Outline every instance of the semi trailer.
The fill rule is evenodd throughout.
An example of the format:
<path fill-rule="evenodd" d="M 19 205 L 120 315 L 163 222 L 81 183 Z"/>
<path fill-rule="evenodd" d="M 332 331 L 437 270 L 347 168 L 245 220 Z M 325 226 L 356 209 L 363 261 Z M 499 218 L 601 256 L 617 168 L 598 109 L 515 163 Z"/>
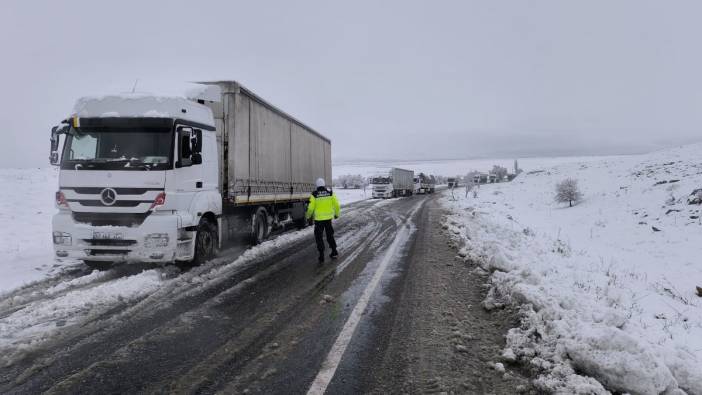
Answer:
<path fill-rule="evenodd" d="M 392 198 L 400 196 L 409 196 L 413 194 L 414 186 L 414 171 L 397 168 L 391 168 L 389 171 L 381 173 L 371 177 L 370 182 L 372 190 L 372 198 Z"/>
<path fill-rule="evenodd" d="M 202 82 L 182 97 L 166 97 L 138 94 L 80 98 L 71 116 L 52 129 L 50 162 L 59 167 L 59 189 L 56 193 L 57 212 L 52 221 L 55 257 L 80 259 L 91 267 L 102 268 L 118 261 L 165 262 L 181 261 L 199 264 L 215 256 L 218 249 L 229 243 L 261 243 L 275 230 L 290 226 L 305 227 L 306 203 L 318 177 L 331 184 L 331 144 L 329 139 L 266 101 L 235 81 Z"/>

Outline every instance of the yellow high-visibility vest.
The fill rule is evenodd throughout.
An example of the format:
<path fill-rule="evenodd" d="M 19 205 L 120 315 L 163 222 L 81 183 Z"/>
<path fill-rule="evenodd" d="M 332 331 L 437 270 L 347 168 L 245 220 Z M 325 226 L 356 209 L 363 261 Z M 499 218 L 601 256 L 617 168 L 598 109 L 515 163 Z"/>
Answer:
<path fill-rule="evenodd" d="M 308 208 L 306 214 L 306 219 L 313 218 L 317 221 L 329 220 L 340 216 L 340 205 L 335 194 L 333 192 L 326 189 L 315 190 L 310 197 Z"/>

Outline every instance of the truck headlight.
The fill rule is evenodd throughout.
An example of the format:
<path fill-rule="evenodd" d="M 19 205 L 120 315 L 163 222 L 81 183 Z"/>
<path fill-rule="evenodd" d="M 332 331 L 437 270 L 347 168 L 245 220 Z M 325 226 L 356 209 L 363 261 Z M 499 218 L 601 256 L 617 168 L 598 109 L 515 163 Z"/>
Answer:
<path fill-rule="evenodd" d="M 56 245 L 69 245 L 69 247 L 72 243 L 72 238 L 70 233 L 61 232 L 57 231 L 54 231 L 52 235 L 53 237 L 53 243 Z"/>
<path fill-rule="evenodd" d="M 166 233 L 154 233 L 146 235 L 144 245 L 148 248 L 160 247 L 164 247 L 168 246 L 169 240 L 169 235 Z"/>

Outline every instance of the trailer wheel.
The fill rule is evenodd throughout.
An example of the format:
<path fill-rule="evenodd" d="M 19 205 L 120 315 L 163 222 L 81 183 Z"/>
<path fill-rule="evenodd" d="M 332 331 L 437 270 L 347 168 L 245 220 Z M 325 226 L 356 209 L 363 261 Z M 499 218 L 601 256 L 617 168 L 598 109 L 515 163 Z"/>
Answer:
<path fill-rule="evenodd" d="M 268 232 L 268 224 L 266 216 L 265 210 L 259 209 L 254 216 L 254 220 L 252 232 L 252 244 L 257 245 L 261 243 L 266 239 Z"/>
<path fill-rule="evenodd" d="M 196 235 L 194 257 L 192 263 L 194 266 L 200 265 L 211 259 L 216 255 L 217 241 L 217 231 L 215 226 L 211 222 L 204 218 L 199 223 Z"/>
<path fill-rule="evenodd" d="M 96 270 L 103 271 L 111 269 L 114 263 L 115 262 L 107 261 L 101 261 L 83 260 L 84 264 L 90 268 Z"/>

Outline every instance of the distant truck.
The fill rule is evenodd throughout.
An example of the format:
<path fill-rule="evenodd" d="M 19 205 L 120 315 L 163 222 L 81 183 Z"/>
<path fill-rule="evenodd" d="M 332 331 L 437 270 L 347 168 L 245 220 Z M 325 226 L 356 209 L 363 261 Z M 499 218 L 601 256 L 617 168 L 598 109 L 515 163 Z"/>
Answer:
<path fill-rule="evenodd" d="M 483 173 L 478 174 L 474 175 L 473 179 L 473 183 L 476 184 L 484 184 L 488 182 L 488 175 Z"/>
<path fill-rule="evenodd" d="M 305 227 L 306 203 L 318 177 L 331 184 L 331 144 L 329 139 L 269 103 L 235 81 L 204 82 L 184 97 L 166 97 L 138 94 L 80 98 L 70 116 L 52 130 L 50 161 L 60 167 L 56 204 L 59 210 L 52 220 L 54 249 L 56 257 L 78 259 L 95 268 L 103 268 L 116 261 L 167 262 L 177 261 L 201 263 L 215 256 L 217 249 L 227 242 L 261 243 L 275 230 L 291 225 Z M 64 148 L 59 152 L 61 139 Z"/>
<path fill-rule="evenodd" d="M 455 188 L 459 187 L 460 182 L 460 178 L 458 177 L 449 177 L 448 179 L 447 177 L 448 188 Z"/>
<path fill-rule="evenodd" d="M 370 182 L 372 190 L 372 198 L 391 198 L 401 196 L 412 196 L 414 189 L 414 171 L 397 168 L 392 168 L 386 173 L 379 174 L 370 178 Z"/>
<path fill-rule="evenodd" d="M 421 194 L 434 193 L 435 189 L 435 176 L 428 176 L 423 173 L 418 174 L 420 175 L 414 177 L 414 194 Z"/>

